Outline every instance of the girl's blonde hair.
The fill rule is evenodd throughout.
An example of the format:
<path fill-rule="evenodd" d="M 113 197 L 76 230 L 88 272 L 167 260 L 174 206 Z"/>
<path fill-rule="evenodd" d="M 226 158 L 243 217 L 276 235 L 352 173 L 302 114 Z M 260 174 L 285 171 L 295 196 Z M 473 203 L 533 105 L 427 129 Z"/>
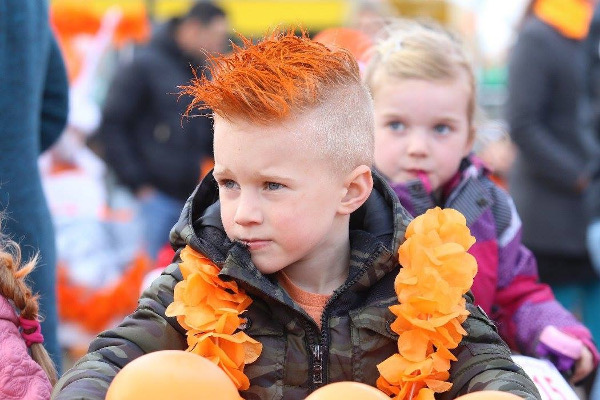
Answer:
<path fill-rule="evenodd" d="M 17 243 L 0 234 L 0 294 L 12 302 L 20 314 L 21 318 L 29 320 L 38 320 L 39 316 L 38 312 L 39 308 L 37 298 L 25 282 L 25 277 L 32 271 L 36 264 L 37 260 L 37 256 L 21 265 L 21 250 Z M 32 359 L 40 365 L 46 374 L 53 387 L 57 380 L 57 374 L 56 369 L 52 361 L 42 343 L 33 343 L 30 347 Z"/>
<path fill-rule="evenodd" d="M 385 78 L 410 79 L 416 79 L 430 81 L 438 81 L 453 80 L 459 78 L 462 73 L 466 74 L 471 92 L 471 97 L 468 104 L 468 121 L 474 126 L 476 110 L 476 81 L 472 65 L 459 39 L 436 23 L 432 22 L 421 22 L 413 20 L 397 19 L 386 26 L 380 34 L 372 51 L 369 63 L 365 72 L 364 79 L 373 94 Z"/>

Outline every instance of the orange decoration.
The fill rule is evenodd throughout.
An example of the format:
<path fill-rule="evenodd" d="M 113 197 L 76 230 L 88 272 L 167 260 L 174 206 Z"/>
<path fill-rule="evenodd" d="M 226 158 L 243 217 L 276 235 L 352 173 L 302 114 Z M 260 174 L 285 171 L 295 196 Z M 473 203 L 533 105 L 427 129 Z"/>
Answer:
<path fill-rule="evenodd" d="M 164 350 L 146 354 L 130 362 L 117 374 L 109 387 L 106 398 L 108 400 L 155 400 L 174 399 L 183 400 L 204 399 L 241 400 L 237 389 L 225 373 L 212 362 L 202 357 L 184 351 L 172 350 Z"/>
<path fill-rule="evenodd" d="M 244 321 L 240 316 L 253 301 L 234 282 L 224 282 L 218 277 L 219 269 L 213 262 L 187 245 L 180 254 L 182 261 L 179 265 L 184 279 L 176 285 L 174 291 L 174 302 L 169 305 L 166 311 L 167 316 L 176 316 L 178 321 L 187 331 L 188 351 L 205 357 L 220 367 L 240 390 L 249 389 L 249 380 L 243 372 L 245 364 L 255 361 L 262 351 L 262 345 L 238 329 Z"/>
<path fill-rule="evenodd" d="M 332 28 L 325 29 L 316 34 L 313 40 L 327 45 L 331 45 L 344 48 L 350 51 L 357 61 L 364 63 L 368 62 L 369 52 L 373 44 L 371 38 L 365 33 L 357 29 L 345 27 L 334 27 Z"/>
<path fill-rule="evenodd" d="M 308 397 L 313 400 L 344 397 L 348 399 L 387 398 L 386 394 L 401 400 L 434 400 L 434 394 L 448 391 L 453 384 L 448 383 L 450 362 L 457 360 L 449 350 L 456 348 L 466 333 L 462 326 L 468 315 L 463 296 L 470 288 L 477 270 L 476 260 L 467 251 L 475 241 L 468 228 L 464 216 L 456 210 L 437 207 L 412 220 L 407 229 L 405 242 L 399 248 L 399 260 L 402 266 L 395 281 L 395 289 L 400 303 L 389 308 L 397 317 L 391 327 L 399 335 L 398 344 L 399 353 L 394 354 L 377 366 L 381 375 L 377 382 L 380 391 L 367 385 L 353 382 L 342 382 L 325 386 Z M 249 389 L 249 381 L 243 372 L 245 364 L 255 361 L 262 351 L 262 345 L 238 329 L 244 320 L 239 316 L 253 301 L 233 282 L 224 282 L 218 277 L 219 269 L 212 261 L 187 246 L 181 252 L 180 269 L 184 279 L 175 286 L 174 301 L 166 310 L 166 316 L 176 316 L 178 321 L 187 331 L 188 351 L 201 355 L 220 367 L 240 390 Z"/>
<path fill-rule="evenodd" d="M 475 392 L 464 395 L 455 399 L 457 400 L 523 400 L 518 396 L 510 393 L 498 391 L 478 391 L 480 392 Z"/>
<path fill-rule="evenodd" d="M 464 216 L 456 210 L 437 207 L 416 218 L 410 223 L 405 234 L 406 240 L 399 248 L 399 260 L 402 267 L 395 281 L 395 289 L 400 303 L 389 308 L 398 317 L 390 327 L 399 334 L 398 345 L 399 352 L 380 363 L 378 368 L 381 375 L 377 382 L 378 388 L 397 399 L 434 400 L 434 394 L 448 391 L 453 384 L 448 383 L 450 362 L 457 360 L 449 350 L 456 348 L 466 332 L 461 325 L 469 314 L 465 307 L 464 295 L 470 288 L 477 270 L 476 260 L 467 251 L 475 241 L 468 228 Z"/>
<path fill-rule="evenodd" d="M 339 399 L 350 400 L 389 400 L 389 397 L 374 387 L 362 383 L 354 382 L 348 382 L 338 382 L 326 385 L 317 390 L 307 397 L 306 400 L 335 400 Z"/>
<path fill-rule="evenodd" d="M 152 264 L 146 255 L 141 254 L 136 257 L 131 265 L 121 276 L 118 281 L 100 288 L 94 288 L 73 283 L 70 279 L 67 267 L 59 265 L 57 273 L 57 297 L 59 317 L 64 321 L 74 322 L 90 333 L 96 334 L 107 327 L 109 323 L 132 312 L 136 308 L 142 282 L 146 273 Z"/>
<path fill-rule="evenodd" d="M 146 7 L 143 1 L 115 2 L 111 9 L 109 4 L 102 5 L 98 2 L 83 2 L 79 0 L 53 0 L 50 4 L 50 23 L 57 37 L 67 69 L 69 82 L 73 82 L 79 75 L 83 67 L 83 57 L 80 39 L 84 37 L 97 35 L 100 31 L 104 19 L 109 10 L 118 11 L 121 16 L 118 21 L 115 31 L 111 38 L 111 43 L 119 47 L 129 42 L 145 42 L 150 38 L 151 24 L 148 18 Z M 99 54 L 104 50 L 98 49 Z M 86 51 L 89 45 L 85 47 Z"/>

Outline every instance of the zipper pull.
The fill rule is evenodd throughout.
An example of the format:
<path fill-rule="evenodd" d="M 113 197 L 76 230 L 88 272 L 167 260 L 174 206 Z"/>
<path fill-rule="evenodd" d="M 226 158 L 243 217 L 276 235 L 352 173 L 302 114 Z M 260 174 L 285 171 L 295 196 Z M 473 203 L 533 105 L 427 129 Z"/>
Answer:
<path fill-rule="evenodd" d="M 321 347 L 317 344 L 312 346 L 312 350 L 314 359 L 313 372 L 313 384 L 322 384 L 323 382 L 322 370 L 323 372 Z"/>

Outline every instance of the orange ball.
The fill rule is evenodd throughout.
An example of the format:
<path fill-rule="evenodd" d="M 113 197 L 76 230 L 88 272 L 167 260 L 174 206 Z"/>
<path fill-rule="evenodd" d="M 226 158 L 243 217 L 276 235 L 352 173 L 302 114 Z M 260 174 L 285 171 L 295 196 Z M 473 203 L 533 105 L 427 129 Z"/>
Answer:
<path fill-rule="evenodd" d="M 326 385 L 317 390 L 307 397 L 306 400 L 335 400 L 339 399 L 350 400 L 388 400 L 390 399 L 386 394 L 371 386 L 362 383 L 345 381 L 343 382 L 337 382 Z"/>
<path fill-rule="evenodd" d="M 153 400 L 176 399 L 180 400 L 203 399 L 241 400 L 241 398 L 232 380 L 216 365 L 204 357 L 188 352 L 176 350 L 165 350 L 146 354 L 134 360 L 128 364 L 116 375 L 107 392 L 106 400 Z"/>
<path fill-rule="evenodd" d="M 458 400 L 522 400 L 522 398 L 516 395 L 507 392 L 495 391 L 478 391 L 461 396 L 455 399 Z"/>

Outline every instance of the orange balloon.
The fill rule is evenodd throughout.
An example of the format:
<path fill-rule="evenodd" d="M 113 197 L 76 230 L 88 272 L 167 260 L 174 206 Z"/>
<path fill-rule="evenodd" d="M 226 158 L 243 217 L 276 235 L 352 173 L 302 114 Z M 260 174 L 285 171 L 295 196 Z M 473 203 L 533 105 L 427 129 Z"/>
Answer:
<path fill-rule="evenodd" d="M 342 27 L 331 28 L 325 29 L 316 34 L 313 40 L 328 45 L 332 45 L 344 48 L 350 51 L 357 61 L 364 63 L 368 61 L 368 51 L 371 47 L 373 43 L 369 36 L 365 33 L 357 29 Z"/>
<path fill-rule="evenodd" d="M 371 386 L 362 383 L 345 381 L 341 382 L 331 383 L 320 388 L 307 397 L 306 400 L 335 400 L 339 399 L 350 400 L 389 400 L 390 398 L 385 394 L 379 390 Z"/>
<path fill-rule="evenodd" d="M 180 400 L 205 399 L 240 400 L 241 398 L 233 382 L 219 367 L 204 357 L 188 352 L 176 350 L 164 350 L 146 354 L 134 360 L 125 366 L 115 377 L 108 389 L 106 400 L 153 400 L 176 399 Z"/>
<path fill-rule="evenodd" d="M 516 395 L 507 392 L 495 391 L 478 391 L 461 396 L 455 399 L 458 400 L 522 400 L 522 398 Z"/>

